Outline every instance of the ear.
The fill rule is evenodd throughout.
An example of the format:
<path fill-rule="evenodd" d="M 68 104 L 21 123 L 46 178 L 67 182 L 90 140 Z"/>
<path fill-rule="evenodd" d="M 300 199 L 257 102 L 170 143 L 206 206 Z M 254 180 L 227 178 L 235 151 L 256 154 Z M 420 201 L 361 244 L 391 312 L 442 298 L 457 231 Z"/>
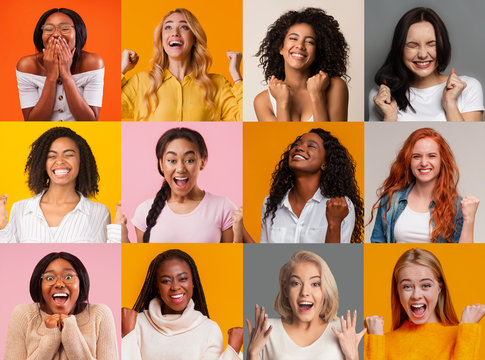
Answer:
<path fill-rule="evenodd" d="M 321 166 L 321 170 L 324 171 L 326 168 L 326 163 L 323 163 Z"/>
<path fill-rule="evenodd" d="M 200 170 L 203 170 L 205 167 L 208 161 L 208 160 L 207 156 L 206 158 L 202 159 L 201 166 L 200 165 Z"/>

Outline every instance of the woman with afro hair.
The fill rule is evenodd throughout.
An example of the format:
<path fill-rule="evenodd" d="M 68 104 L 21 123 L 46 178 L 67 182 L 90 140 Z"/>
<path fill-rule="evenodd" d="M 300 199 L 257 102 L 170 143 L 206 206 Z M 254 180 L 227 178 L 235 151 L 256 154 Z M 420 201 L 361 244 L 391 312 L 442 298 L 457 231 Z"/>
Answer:
<path fill-rule="evenodd" d="M 94 156 L 86 140 L 70 129 L 63 127 L 55 127 L 46 131 L 32 144 L 25 168 L 28 178 L 27 185 L 35 197 L 22 200 L 13 204 L 9 223 L 6 207 L 8 195 L 0 195 L 0 242 L 48 242 L 52 243 L 71 242 L 91 242 L 95 243 L 112 242 L 121 242 L 121 229 L 119 225 L 126 226 L 126 220 L 119 210 L 115 217 L 115 224 L 110 225 L 110 213 L 106 206 L 89 200 L 88 197 L 94 197 L 98 192 L 99 176 Z"/>
<path fill-rule="evenodd" d="M 317 128 L 298 137 L 283 154 L 272 176 L 272 182 L 269 196 L 264 199 L 261 217 L 261 243 L 268 243 L 341 243 L 362 243 L 363 215 L 363 204 L 355 177 L 355 166 L 353 158 L 339 140 L 323 129 Z"/>
<path fill-rule="evenodd" d="M 268 91 L 264 91 L 257 95 L 254 101 L 254 108 L 259 121 L 346 121 L 348 108 L 347 68 L 348 54 L 348 46 L 336 20 L 322 9 L 314 8 L 307 8 L 300 11 L 290 11 L 284 14 L 271 25 L 256 55 L 260 57 L 260 65 L 263 69 L 265 80 L 268 84 Z"/>

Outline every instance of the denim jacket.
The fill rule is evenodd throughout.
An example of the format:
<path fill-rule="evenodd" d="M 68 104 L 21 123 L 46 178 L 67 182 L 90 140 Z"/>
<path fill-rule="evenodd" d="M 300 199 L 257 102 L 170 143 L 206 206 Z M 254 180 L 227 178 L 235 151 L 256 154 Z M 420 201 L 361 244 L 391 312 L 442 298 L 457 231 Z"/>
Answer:
<path fill-rule="evenodd" d="M 408 188 L 396 191 L 393 196 L 390 202 L 390 208 L 386 215 L 386 210 L 387 206 L 383 205 L 387 202 L 387 197 L 382 199 L 378 210 L 374 227 L 371 238 L 371 243 L 395 243 L 394 232 L 394 227 L 397 220 L 407 205 L 407 200 L 409 193 L 414 185 L 413 182 Z M 457 212 L 454 221 L 455 231 L 453 234 L 453 242 L 458 244 L 461 233 L 463 224 L 463 218 L 461 204 L 460 205 L 461 198 L 458 198 L 457 205 Z M 448 243 L 448 241 L 440 236 L 436 242 L 439 243 Z M 433 200 L 429 206 L 430 213 L 435 205 Z"/>

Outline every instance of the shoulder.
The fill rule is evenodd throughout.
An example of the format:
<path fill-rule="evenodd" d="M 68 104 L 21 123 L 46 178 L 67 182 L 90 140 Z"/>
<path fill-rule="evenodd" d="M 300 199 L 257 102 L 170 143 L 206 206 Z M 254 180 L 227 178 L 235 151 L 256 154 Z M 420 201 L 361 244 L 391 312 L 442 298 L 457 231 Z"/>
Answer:
<path fill-rule="evenodd" d="M 204 329 L 205 334 L 206 333 L 208 337 L 215 337 L 219 338 L 220 337 L 222 341 L 222 332 L 218 324 L 214 321 L 208 318 L 204 318 L 206 319 L 201 323 L 200 327 L 201 325 Z"/>
<path fill-rule="evenodd" d="M 219 87 L 227 84 L 231 84 L 229 82 L 223 75 L 211 73 L 212 74 L 208 74 L 208 76 L 211 80 L 213 82 Z"/>
<path fill-rule="evenodd" d="M 270 99 L 268 90 L 265 90 L 261 92 L 254 98 L 254 103 L 255 107 L 258 106 L 262 106 L 271 104 L 270 103 Z"/>
<path fill-rule="evenodd" d="M 11 321 L 17 322 L 21 324 L 30 322 L 34 319 L 40 317 L 40 309 L 38 303 L 31 303 L 29 304 L 21 304 L 16 306 L 13 311 L 11 315 Z"/>
<path fill-rule="evenodd" d="M 467 86 L 464 90 L 464 92 L 472 92 L 482 91 L 482 87 L 480 81 L 472 77 L 464 75 L 459 78 L 467 84 Z"/>
<path fill-rule="evenodd" d="M 225 206 L 228 206 L 235 207 L 234 203 L 228 198 L 226 196 L 216 195 L 213 194 L 207 191 L 206 190 L 206 195 L 205 195 L 208 202 L 213 203 L 221 204 Z"/>
<path fill-rule="evenodd" d="M 36 75 L 40 75 L 40 69 L 38 59 L 39 54 L 35 54 L 33 55 L 28 55 L 21 58 L 20 59 L 17 63 L 16 69 L 20 72 L 28 73 Z"/>
<path fill-rule="evenodd" d="M 146 209 L 147 212 L 151 207 L 153 204 L 154 200 L 155 199 L 151 198 L 144 201 L 138 205 L 135 211 L 143 211 Z"/>
<path fill-rule="evenodd" d="M 102 58 L 99 54 L 83 51 L 81 52 L 80 65 L 80 71 L 81 73 L 89 71 L 98 70 L 104 68 L 104 63 Z"/>
<path fill-rule="evenodd" d="M 332 77 L 330 80 L 330 86 L 328 91 L 332 91 L 336 92 L 340 91 L 341 92 L 346 92 L 348 91 L 348 87 L 347 84 L 342 78 L 338 77 Z"/>
<path fill-rule="evenodd" d="M 97 213 L 109 213 L 109 211 L 106 205 L 93 201 L 86 197 L 82 195 L 82 201 L 85 202 L 88 207 L 93 210 Z"/>
<path fill-rule="evenodd" d="M 87 309 L 88 309 L 90 313 L 94 315 L 96 317 L 102 319 L 112 319 L 113 315 L 111 310 L 107 305 L 103 304 L 89 304 Z"/>

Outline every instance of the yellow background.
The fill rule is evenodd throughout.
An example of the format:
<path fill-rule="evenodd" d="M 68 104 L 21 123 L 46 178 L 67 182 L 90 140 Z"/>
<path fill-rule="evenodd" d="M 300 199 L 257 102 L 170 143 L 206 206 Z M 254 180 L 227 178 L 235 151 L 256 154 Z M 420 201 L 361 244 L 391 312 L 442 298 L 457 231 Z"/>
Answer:
<path fill-rule="evenodd" d="M 218 324 L 224 337 L 224 344 L 227 345 L 227 332 L 231 327 L 243 327 L 243 244 L 122 244 L 122 306 L 129 308 L 133 307 L 143 285 L 150 262 L 160 253 L 169 249 L 179 249 L 188 253 L 195 260 L 203 287 L 209 312 L 210 318 Z"/>
<path fill-rule="evenodd" d="M 121 193 L 121 184 L 120 180 L 121 174 L 121 128 L 119 122 L 93 122 L 65 122 L 61 124 L 48 122 L 0 122 L 0 151 L 2 162 L 0 181 L 0 194 L 9 194 L 7 209 L 10 213 L 11 206 L 14 202 L 34 196 L 27 187 L 27 176 L 24 171 L 31 144 L 43 133 L 50 128 L 57 126 L 69 127 L 85 139 L 89 145 L 95 157 L 100 177 L 98 196 L 93 201 L 99 202 L 107 206 L 113 218 L 115 213 L 115 205 L 120 201 Z"/>
<path fill-rule="evenodd" d="M 225 1 L 221 0 L 211 1 L 189 0 L 174 2 L 166 2 L 150 0 L 122 0 L 122 49 L 128 49 L 135 50 L 140 57 L 137 67 L 126 74 L 129 79 L 136 72 L 149 70 L 148 64 L 153 55 L 153 32 L 165 14 L 178 8 L 185 8 L 192 12 L 201 24 L 207 36 L 209 53 L 213 60 L 213 65 L 209 72 L 223 75 L 232 82 L 228 69 L 228 62 L 225 51 L 237 51 L 242 52 L 242 0 Z"/>
<path fill-rule="evenodd" d="M 455 310 L 460 321 L 463 309 L 467 306 L 478 303 L 485 304 L 485 280 L 483 274 L 483 261 L 485 257 L 485 244 L 421 244 L 419 247 L 432 252 L 439 260 L 442 266 Z M 395 264 L 400 256 L 408 249 L 417 247 L 416 244 L 365 244 L 364 249 L 364 317 L 375 315 L 384 316 L 384 332 L 391 331 L 391 286 L 392 274 Z M 483 328 L 484 319 L 482 322 L 482 334 L 480 354 L 479 359 L 485 359 L 485 332 Z"/>
<path fill-rule="evenodd" d="M 243 185 L 244 223 L 247 230 L 255 241 L 259 242 L 260 234 L 261 209 L 264 199 L 269 193 L 271 181 L 271 175 L 285 150 L 298 136 L 309 131 L 314 128 L 320 127 L 329 132 L 343 144 L 353 157 L 356 164 L 356 177 L 362 197 L 364 193 L 364 123 L 249 123 L 245 122 L 243 126 Z"/>

